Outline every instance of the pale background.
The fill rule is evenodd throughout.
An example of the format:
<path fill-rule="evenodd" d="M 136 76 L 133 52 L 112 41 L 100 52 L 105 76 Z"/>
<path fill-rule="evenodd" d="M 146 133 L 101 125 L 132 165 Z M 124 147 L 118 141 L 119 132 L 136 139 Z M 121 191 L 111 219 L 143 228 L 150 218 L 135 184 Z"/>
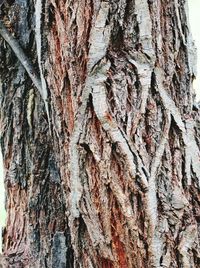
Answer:
<path fill-rule="evenodd" d="M 188 0 L 189 8 L 189 19 L 193 37 L 194 38 L 197 49 L 198 54 L 200 55 L 200 0 Z M 3 172 L 2 165 L 3 167 L 2 160 L 2 156 L 0 152 L 0 253 L 1 251 L 1 231 L 2 227 L 5 223 L 5 213 L 4 204 L 5 200 L 3 184 Z M 194 84 L 194 87 L 196 91 L 197 99 L 198 100 L 200 100 L 200 60 L 198 60 L 197 68 L 198 73 L 197 78 Z"/>
<path fill-rule="evenodd" d="M 195 82 L 194 81 L 194 86 L 196 93 L 197 100 L 200 101 L 200 0 L 188 0 L 189 8 L 189 20 L 192 32 L 193 38 L 195 40 L 195 44 L 197 48 L 198 57 L 197 66 L 197 78 Z"/>

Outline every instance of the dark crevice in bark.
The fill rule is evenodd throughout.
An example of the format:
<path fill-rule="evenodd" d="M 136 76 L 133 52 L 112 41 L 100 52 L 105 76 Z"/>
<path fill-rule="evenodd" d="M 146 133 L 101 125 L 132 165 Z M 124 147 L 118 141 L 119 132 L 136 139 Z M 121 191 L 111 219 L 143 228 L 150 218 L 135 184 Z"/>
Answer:
<path fill-rule="evenodd" d="M 198 186 L 199 172 L 193 154 L 198 159 L 199 133 L 197 125 L 198 107 L 192 112 L 190 103 L 192 74 L 189 55 L 186 46 L 190 37 L 187 31 L 184 3 L 179 1 L 179 6 L 169 1 L 84 1 L 50 1 L 42 1 L 43 7 L 41 30 L 42 53 L 40 70 L 45 78 L 47 84 L 53 129 L 51 137 L 48 129 L 47 116 L 41 98 L 9 48 L 1 40 L 1 77 L 2 81 L 1 136 L 6 175 L 8 222 L 4 235 L 4 252 L 12 266 L 20 262 L 22 267 L 95 267 L 116 268 L 127 267 L 134 268 L 166 266 L 170 267 L 187 266 L 190 262 L 194 267 L 198 267 L 197 225 L 199 217 Z M 15 1 L 10 10 L 4 5 L 4 20 L 9 17 L 11 29 L 25 48 L 30 49 L 29 55 L 35 66 L 40 57 L 36 51 L 34 12 L 34 3 L 30 1 L 24 10 L 20 9 L 16 21 L 12 14 L 20 1 Z M 181 245 L 185 238 L 188 243 L 188 251 Z"/>

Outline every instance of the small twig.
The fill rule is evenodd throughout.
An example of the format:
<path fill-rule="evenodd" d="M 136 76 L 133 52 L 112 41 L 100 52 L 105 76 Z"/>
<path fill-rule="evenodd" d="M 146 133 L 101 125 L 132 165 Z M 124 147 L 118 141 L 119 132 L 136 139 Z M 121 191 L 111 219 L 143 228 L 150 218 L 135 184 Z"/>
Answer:
<path fill-rule="evenodd" d="M 19 43 L 16 38 L 13 37 L 11 33 L 7 30 L 2 21 L 1 19 L 0 22 L 0 34 L 3 38 L 9 45 L 15 54 L 18 59 L 21 63 L 27 72 L 34 85 L 35 85 L 43 99 L 42 93 L 42 89 L 41 80 L 39 77 L 39 76 L 34 69 L 33 64 L 25 54 Z"/>
<path fill-rule="evenodd" d="M 35 70 L 33 66 L 33 64 L 30 60 L 25 54 L 18 41 L 15 37 L 13 37 L 11 33 L 6 29 L 2 20 L 0 20 L 0 34 L 3 38 L 9 45 L 22 65 L 24 67 L 33 83 L 38 90 L 44 102 L 47 115 L 48 119 L 49 126 L 50 132 L 51 134 L 51 126 L 50 121 L 49 110 L 48 101 L 44 93 L 42 86 L 42 82 L 39 76 Z"/>

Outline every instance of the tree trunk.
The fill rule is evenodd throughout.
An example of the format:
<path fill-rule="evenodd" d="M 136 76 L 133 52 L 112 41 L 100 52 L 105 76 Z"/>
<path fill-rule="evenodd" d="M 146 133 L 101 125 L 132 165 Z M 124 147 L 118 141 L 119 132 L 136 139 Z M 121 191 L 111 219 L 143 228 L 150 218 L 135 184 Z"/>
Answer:
<path fill-rule="evenodd" d="M 5 172 L 7 223 L 3 236 L 4 240 L 4 255 L 8 263 L 6 267 L 68 267 L 98 268 L 182 267 L 186 268 L 199 267 L 200 259 L 199 243 L 200 197 L 200 165 L 199 134 L 200 114 L 198 106 L 194 104 L 194 93 L 192 87 L 192 82 L 195 76 L 195 50 L 188 27 L 187 8 L 184 0 L 165 1 L 161 0 L 120 0 L 116 1 L 84 0 L 42 0 L 15 0 L 4 3 L 1 8 L 1 17 L 5 26 L 14 38 L 14 48 L 17 40 L 28 60 L 19 58 L 2 37 L 0 41 L 1 113 L 1 144 L 3 153 Z"/>

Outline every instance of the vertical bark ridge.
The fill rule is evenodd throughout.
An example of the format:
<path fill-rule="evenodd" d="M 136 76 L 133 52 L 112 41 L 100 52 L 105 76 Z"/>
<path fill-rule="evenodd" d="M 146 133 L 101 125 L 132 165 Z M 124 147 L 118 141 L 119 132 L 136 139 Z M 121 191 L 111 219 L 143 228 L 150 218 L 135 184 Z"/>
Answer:
<path fill-rule="evenodd" d="M 195 51 L 190 33 L 188 32 L 186 3 L 182 0 L 166 1 L 129 0 L 109 1 L 90 0 L 72 1 L 37 0 L 36 2 L 29 1 L 26 9 L 22 11 L 31 28 L 25 24 L 22 32 L 17 30 L 22 20 L 17 21 L 10 15 L 11 22 L 17 26 L 13 28 L 26 53 L 30 56 L 46 82 L 52 127 L 51 137 L 48 128 L 48 117 L 41 99 L 18 62 L 12 60 L 13 55 L 9 48 L 5 53 L 3 41 L 1 59 L 7 70 L 1 70 L 2 112 L 1 136 L 6 175 L 8 223 L 4 235 L 4 252 L 9 258 L 10 265 L 20 265 L 24 267 L 141 267 L 198 267 L 199 257 L 199 228 L 198 224 L 200 207 L 199 196 L 199 110 L 193 107 L 192 81 L 195 75 L 194 63 Z M 16 0 L 11 9 L 15 13 L 20 2 Z M 37 9 L 33 15 L 35 4 L 40 4 L 42 13 Z M 24 32 L 30 33 L 29 37 L 24 41 Z M 5 6 L 3 10 L 11 14 Z M 32 18 L 26 17 L 29 11 Z M 9 77 L 6 73 L 11 68 Z M 32 52 L 28 47 L 31 43 Z"/>

